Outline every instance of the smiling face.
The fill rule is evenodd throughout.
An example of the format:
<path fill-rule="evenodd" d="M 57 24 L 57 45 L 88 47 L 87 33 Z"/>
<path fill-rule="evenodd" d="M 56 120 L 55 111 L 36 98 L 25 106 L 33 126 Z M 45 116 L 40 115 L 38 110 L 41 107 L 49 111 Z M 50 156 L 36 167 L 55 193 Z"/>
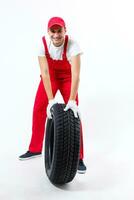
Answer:
<path fill-rule="evenodd" d="M 48 29 L 48 33 L 50 38 L 53 43 L 53 45 L 57 47 L 62 45 L 63 44 L 66 31 L 65 28 L 58 25 L 56 25 L 52 26 L 52 27 Z"/>

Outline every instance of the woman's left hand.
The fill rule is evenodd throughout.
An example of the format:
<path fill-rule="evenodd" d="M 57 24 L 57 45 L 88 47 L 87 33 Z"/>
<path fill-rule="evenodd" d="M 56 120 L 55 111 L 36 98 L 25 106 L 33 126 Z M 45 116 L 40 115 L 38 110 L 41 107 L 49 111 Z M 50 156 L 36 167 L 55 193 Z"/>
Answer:
<path fill-rule="evenodd" d="M 78 118 L 78 116 L 81 120 L 81 115 L 78 107 L 75 100 L 69 100 L 65 108 L 64 107 L 64 111 L 68 111 L 66 110 L 71 109 L 73 112 L 75 117 Z"/>

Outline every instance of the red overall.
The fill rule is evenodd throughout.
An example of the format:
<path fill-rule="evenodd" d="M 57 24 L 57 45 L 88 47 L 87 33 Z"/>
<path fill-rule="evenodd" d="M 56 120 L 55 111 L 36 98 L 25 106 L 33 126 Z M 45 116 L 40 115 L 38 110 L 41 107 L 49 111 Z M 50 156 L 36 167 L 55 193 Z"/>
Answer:
<path fill-rule="evenodd" d="M 64 48 L 62 56 L 62 60 L 56 60 L 51 58 L 47 47 L 47 43 L 46 42 L 45 37 L 42 38 L 45 49 L 45 54 L 48 62 L 50 77 L 53 95 L 54 97 L 58 89 L 63 97 L 65 103 L 66 105 L 68 101 L 70 96 L 71 84 L 71 65 L 67 59 L 66 54 L 68 40 L 68 36 L 66 34 L 65 39 Z M 41 79 L 38 88 L 36 95 L 33 109 L 32 130 L 32 136 L 31 141 L 29 147 L 29 151 L 34 152 L 41 152 L 42 150 L 44 134 L 46 118 L 46 111 L 48 103 L 48 99 L 43 83 L 41 75 L 40 74 Z M 83 159 L 83 138 L 82 129 L 82 125 L 81 123 L 81 127 L 80 152 L 80 159 Z M 78 93 L 76 96 L 76 101 L 78 106 Z"/>

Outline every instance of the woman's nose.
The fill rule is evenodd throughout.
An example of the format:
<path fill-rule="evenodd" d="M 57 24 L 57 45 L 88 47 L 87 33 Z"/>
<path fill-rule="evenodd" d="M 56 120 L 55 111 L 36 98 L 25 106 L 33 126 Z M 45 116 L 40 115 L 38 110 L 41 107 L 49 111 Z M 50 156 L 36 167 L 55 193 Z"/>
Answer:
<path fill-rule="evenodd" d="M 58 37 L 59 35 L 59 33 L 57 32 L 53 34 L 55 35 L 53 36 Z"/>

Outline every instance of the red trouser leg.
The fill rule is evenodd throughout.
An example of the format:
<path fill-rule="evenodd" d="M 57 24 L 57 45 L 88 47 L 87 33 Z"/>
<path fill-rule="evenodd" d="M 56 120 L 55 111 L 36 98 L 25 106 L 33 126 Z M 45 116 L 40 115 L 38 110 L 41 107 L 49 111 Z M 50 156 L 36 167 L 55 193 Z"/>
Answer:
<path fill-rule="evenodd" d="M 59 84 L 59 89 L 63 97 L 65 103 L 66 105 L 68 101 L 70 96 L 71 83 L 72 82 L 68 81 L 64 80 L 66 81 L 60 81 Z M 83 159 L 84 155 L 84 151 L 83 148 L 84 150 L 83 143 L 83 136 L 82 123 L 80 123 L 80 156 L 79 154 L 80 159 Z M 76 100 L 78 106 L 79 103 L 78 99 L 78 95 L 77 93 Z"/>
<path fill-rule="evenodd" d="M 32 134 L 31 141 L 29 147 L 29 151 L 34 152 L 41 152 L 42 150 L 44 134 L 45 129 L 46 115 L 46 109 L 48 104 L 48 100 L 43 83 L 42 79 L 39 84 L 35 99 L 33 110 L 32 127 Z M 57 86 L 56 82 L 51 82 L 51 84 L 54 97 L 57 91 Z"/>

